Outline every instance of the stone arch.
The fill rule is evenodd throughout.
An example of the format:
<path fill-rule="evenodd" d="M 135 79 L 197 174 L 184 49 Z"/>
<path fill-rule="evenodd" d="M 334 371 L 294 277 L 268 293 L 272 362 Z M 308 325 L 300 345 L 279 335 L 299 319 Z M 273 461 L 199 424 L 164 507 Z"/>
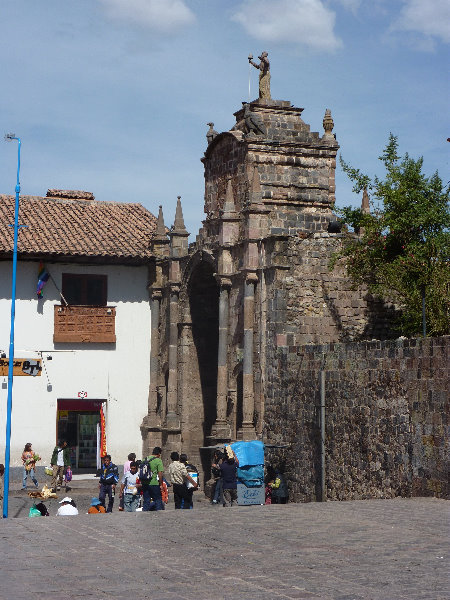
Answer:
<path fill-rule="evenodd" d="M 191 366 L 192 372 L 198 372 L 198 388 L 201 400 L 200 411 L 203 415 L 202 427 L 203 431 L 203 444 L 206 444 L 207 437 L 211 435 L 211 430 L 216 418 L 217 372 L 218 339 L 219 299 L 219 289 L 214 274 L 214 267 L 210 261 L 200 261 L 191 272 L 187 288 L 192 335 L 193 351 L 190 355 L 195 364 Z"/>

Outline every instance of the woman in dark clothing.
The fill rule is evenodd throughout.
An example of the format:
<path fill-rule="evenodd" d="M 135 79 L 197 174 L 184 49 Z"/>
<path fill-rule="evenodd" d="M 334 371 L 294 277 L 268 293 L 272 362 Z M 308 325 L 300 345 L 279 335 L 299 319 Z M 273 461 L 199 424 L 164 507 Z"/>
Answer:
<path fill-rule="evenodd" d="M 223 506 L 232 506 L 237 503 L 237 468 L 239 464 L 238 460 L 231 446 L 226 446 L 226 459 L 221 463 L 220 467 L 222 475 L 223 487 L 223 493 L 224 501 Z"/>
<path fill-rule="evenodd" d="M 219 450 L 215 450 L 214 453 L 211 467 L 213 479 L 215 480 L 214 493 L 212 501 L 213 504 L 218 504 L 219 502 L 223 502 L 223 496 L 222 492 L 223 488 L 222 475 L 221 471 L 220 466 L 223 460 L 223 453 Z"/>

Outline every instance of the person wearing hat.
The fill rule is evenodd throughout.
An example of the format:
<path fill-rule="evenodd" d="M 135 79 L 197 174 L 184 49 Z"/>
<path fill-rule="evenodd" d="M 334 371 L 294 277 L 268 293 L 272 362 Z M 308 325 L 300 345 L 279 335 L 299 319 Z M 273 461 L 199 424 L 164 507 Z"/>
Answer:
<path fill-rule="evenodd" d="M 64 516 L 79 515 L 78 510 L 74 504 L 72 499 L 69 497 L 65 497 L 59 502 L 60 506 L 57 512 L 57 516 Z"/>
<path fill-rule="evenodd" d="M 88 510 L 88 514 L 105 514 L 106 510 L 104 506 L 103 506 L 98 498 L 92 498 L 91 504 Z"/>

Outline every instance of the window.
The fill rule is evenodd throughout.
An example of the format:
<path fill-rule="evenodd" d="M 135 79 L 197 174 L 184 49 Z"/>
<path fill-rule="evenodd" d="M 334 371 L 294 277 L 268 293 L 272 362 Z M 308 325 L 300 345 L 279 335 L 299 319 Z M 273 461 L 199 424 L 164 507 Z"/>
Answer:
<path fill-rule="evenodd" d="M 62 275 L 62 293 L 69 306 L 79 305 L 100 306 L 106 306 L 107 302 L 107 276 L 103 275 L 69 274 L 66 273 Z"/>

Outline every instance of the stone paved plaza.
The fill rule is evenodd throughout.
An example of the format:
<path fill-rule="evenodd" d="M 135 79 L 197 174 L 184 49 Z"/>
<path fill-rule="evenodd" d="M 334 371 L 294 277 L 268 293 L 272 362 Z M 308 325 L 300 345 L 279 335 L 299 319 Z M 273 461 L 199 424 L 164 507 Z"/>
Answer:
<path fill-rule="evenodd" d="M 27 518 L 23 517 L 3 519 L 0 525 L 1 600 L 28 600 L 33 597 L 60 600 L 77 598 L 179 600 L 279 600 L 284 599 L 335 600 L 442 600 L 450 598 L 450 586 L 448 576 L 448 502 L 432 498 L 398 499 L 223 508 L 198 501 L 192 511 L 174 511 L 172 503 L 164 513 L 118 513 L 95 517 L 84 514 L 74 517 Z M 10 506 L 17 512 L 17 501 L 29 505 L 29 499 L 10 499 Z M 88 498 L 79 491 L 78 506 L 84 509 Z"/>

